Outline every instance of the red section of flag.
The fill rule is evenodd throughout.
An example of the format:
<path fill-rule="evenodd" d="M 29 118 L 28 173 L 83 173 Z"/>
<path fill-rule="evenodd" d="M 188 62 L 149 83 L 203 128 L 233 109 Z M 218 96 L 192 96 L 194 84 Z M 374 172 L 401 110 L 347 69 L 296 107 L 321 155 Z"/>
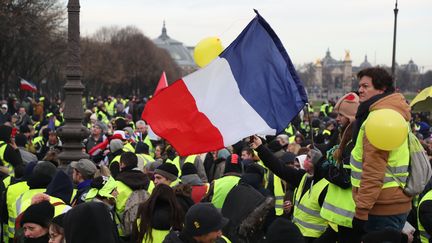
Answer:
<path fill-rule="evenodd" d="M 35 84 L 32 83 L 21 78 L 20 83 L 20 89 L 23 90 L 29 91 L 32 92 L 37 92 L 37 88 Z"/>
<path fill-rule="evenodd" d="M 173 145 L 177 152 L 182 156 L 217 150 L 224 147 L 223 138 L 220 132 L 210 121 L 207 116 L 198 110 L 195 100 L 187 88 L 183 80 L 178 80 L 169 87 L 160 92 L 148 102 L 142 115 L 143 120 L 147 121 L 155 133 L 166 140 Z M 182 104 L 177 107 L 176 104 Z M 172 106 L 176 106 L 175 110 Z"/>
<path fill-rule="evenodd" d="M 158 84 L 154 93 L 154 96 L 160 92 L 162 90 L 167 87 L 168 87 L 168 85 L 165 72 L 163 70 L 163 73 L 162 73 Z"/>

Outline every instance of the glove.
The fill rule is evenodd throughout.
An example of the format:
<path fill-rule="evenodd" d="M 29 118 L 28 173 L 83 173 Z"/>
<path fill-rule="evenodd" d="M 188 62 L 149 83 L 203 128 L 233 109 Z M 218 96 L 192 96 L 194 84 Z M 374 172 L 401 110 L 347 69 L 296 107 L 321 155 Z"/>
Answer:
<path fill-rule="evenodd" d="M 366 232 L 365 230 L 365 226 L 367 222 L 367 220 L 362 220 L 355 217 L 354 217 L 352 221 L 352 227 L 354 232 L 360 235 L 364 234 Z"/>

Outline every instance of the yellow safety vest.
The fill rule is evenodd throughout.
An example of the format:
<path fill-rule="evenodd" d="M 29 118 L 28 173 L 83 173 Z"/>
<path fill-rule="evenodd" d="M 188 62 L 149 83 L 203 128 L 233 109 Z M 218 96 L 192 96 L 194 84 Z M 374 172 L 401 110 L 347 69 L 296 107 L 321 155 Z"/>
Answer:
<path fill-rule="evenodd" d="M 8 175 L 10 176 L 8 176 L 5 178 L 4 178 L 2 182 L 3 182 L 4 186 L 4 188 L 10 187 L 8 186 L 11 184 L 12 176 Z"/>
<path fill-rule="evenodd" d="M 406 139 L 400 147 L 390 151 L 387 163 L 387 170 L 391 171 L 395 177 L 399 179 L 403 186 L 405 186 L 407 178 L 409 174 L 408 170 L 409 164 L 409 158 L 408 139 Z M 367 119 L 362 125 L 357 138 L 356 144 L 351 153 L 350 163 L 351 167 L 351 183 L 353 187 L 360 187 L 360 183 L 362 174 L 362 170 L 363 162 L 362 164 L 363 154 L 363 139 L 365 135 L 365 126 Z M 386 171 L 384 181 L 382 188 L 399 187 L 398 181 L 397 183 L 391 174 Z M 371 114 L 376 111 L 372 111 Z"/>
<path fill-rule="evenodd" d="M 114 163 L 118 163 L 119 164 L 120 163 L 120 159 L 121 155 L 118 155 L 114 157 L 109 163 L 109 167 Z"/>
<path fill-rule="evenodd" d="M 114 114 L 114 110 L 115 102 L 113 101 L 109 102 L 110 103 L 106 102 L 105 101 L 105 105 L 107 109 L 107 113 L 112 117 Z"/>
<path fill-rule="evenodd" d="M 149 153 L 153 158 L 154 156 L 154 150 L 155 150 L 148 135 L 144 138 L 144 141 L 143 142 L 149 146 Z"/>
<path fill-rule="evenodd" d="M 181 172 L 180 157 L 181 156 L 177 156 L 173 161 L 169 160 L 166 161 L 166 162 L 174 164 L 177 168 L 179 172 Z M 194 164 L 195 159 L 197 155 L 190 155 L 189 157 L 188 155 L 184 162 L 184 164 L 186 163 L 190 163 Z"/>
<path fill-rule="evenodd" d="M 311 188 L 306 191 L 304 195 L 302 195 L 303 189 L 306 183 L 308 175 L 309 174 L 305 173 L 299 185 L 296 189 L 294 193 L 295 196 L 294 205 L 293 221 L 299 229 L 304 237 L 310 237 L 317 238 L 321 236 L 325 231 L 327 227 L 327 221 L 320 216 L 321 208 L 319 204 L 319 197 L 321 193 L 329 183 L 327 180 L 323 178 L 314 185 L 312 180 Z"/>
<path fill-rule="evenodd" d="M 332 183 L 329 183 L 328 190 L 323 204 L 320 213 L 321 217 L 335 224 L 350 228 L 352 227 L 352 220 L 354 216 L 355 212 L 355 204 L 352 195 L 352 187 L 344 189 Z"/>
<path fill-rule="evenodd" d="M 326 113 L 326 108 L 330 105 L 328 104 L 323 104 L 322 106 L 321 104 L 320 111 L 321 112 L 325 115 L 323 116 L 328 116 L 327 111 Z"/>
<path fill-rule="evenodd" d="M 135 149 L 128 141 L 125 145 L 124 143 L 123 151 L 128 152 L 130 152 L 135 153 Z"/>
<path fill-rule="evenodd" d="M 275 211 L 277 216 L 278 216 L 282 215 L 284 211 L 283 208 L 283 201 L 285 193 L 283 188 L 282 186 L 282 182 L 280 178 L 278 176 L 274 175 L 273 180 L 273 184 L 275 199 Z"/>
<path fill-rule="evenodd" d="M 156 243 L 163 242 L 163 241 L 170 231 L 168 230 L 159 230 L 152 228 L 151 233 L 152 239 L 154 240 L 150 241 L 150 238 L 145 235 L 142 241 L 142 243 Z M 139 217 L 137 220 L 137 226 L 139 232 L 139 230 L 141 220 Z"/>
<path fill-rule="evenodd" d="M 7 161 L 5 160 L 4 156 L 7 145 L 4 141 L 0 141 L 0 161 L 4 162 L 3 163 L 3 166 L 7 167 L 9 171 L 9 175 L 14 176 L 14 169 L 12 165 Z"/>
<path fill-rule="evenodd" d="M 285 130 L 285 132 L 289 137 L 289 143 L 293 143 L 295 140 L 295 134 L 292 124 L 290 123 L 287 128 L 285 128 L 284 132 Z"/>
<path fill-rule="evenodd" d="M 39 193 L 43 193 L 47 190 L 44 188 L 40 188 L 42 189 L 31 189 L 26 191 L 20 195 L 16 201 L 15 206 L 16 204 L 16 215 L 18 215 L 25 211 L 31 204 L 31 200 L 33 196 Z"/>
<path fill-rule="evenodd" d="M 11 240 L 12 239 L 14 238 L 15 230 L 15 222 L 18 215 L 18 214 L 16 210 L 16 202 L 20 195 L 29 190 L 29 186 L 28 186 L 26 181 L 22 181 L 11 185 L 7 188 L 6 201 L 7 208 L 8 214 L 8 236 Z"/>
<path fill-rule="evenodd" d="M 109 122 L 109 120 L 105 113 L 101 111 L 98 111 L 97 114 L 98 117 L 101 116 L 101 122 L 105 123 L 103 124 L 108 124 Z"/>
<path fill-rule="evenodd" d="M 143 166 L 146 166 L 148 163 L 153 162 L 156 160 L 151 156 L 147 154 L 137 154 L 136 153 L 137 157 L 141 158 L 143 162 Z"/>
<path fill-rule="evenodd" d="M 421 200 L 417 209 L 417 213 L 418 229 L 420 232 L 420 238 L 422 243 L 429 243 L 430 236 L 426 231 L 422 225 L 419 218 L 419 209 L 421 205 L 424 201 L 432 200 L 432 190 L 431 190 L 427 192 Z"/>
<path fill-rule="evenodd" d="M 126 185 L 122 182 L 120 181 L 116 181 L 117 187 L 118 195 L 116 199 L 116 212 L 120 215 L 122 215 L 124 212 L 127 200 L 132 193 L 133 192 L 131 188 Z"/>
<path fill-rule="evenodd" d="M 149 185 L 149 186 L 147 190 L 150 195 L 155 187 L 155 185 L 153 181 L 151 179 Z"/>
<path fill-rule="evenodd" d="M 236 176 L 225 176 L 215 180 L 214 181 L 213 196 L 211 201 L 215 207 L 221 209 L 228 194 L 232 188 L 237 185 L 240 179 L 240 177 Z"/>
<path fill-rule="evenodd" d="M 68 205 L 62 200 L 61 199 L 56 197 L 50 196 L 50 202 L 54 207 L 54 217 L 58 216 L 59 215 L 63 214 L 70 210 L 72 207 Z"/>

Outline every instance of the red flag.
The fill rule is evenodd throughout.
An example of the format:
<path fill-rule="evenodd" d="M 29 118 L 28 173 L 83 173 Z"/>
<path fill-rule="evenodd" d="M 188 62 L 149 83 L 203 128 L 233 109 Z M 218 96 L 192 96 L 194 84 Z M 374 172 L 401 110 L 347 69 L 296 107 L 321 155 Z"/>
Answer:
<path fill-rule="evenodd" d="M 167 87 L 168 87 L 168 85 L 165 72 L 163 71 L 162 75 L 161 76 L 158 84 L 153 96 L 155 96 L 162 90 Z"/>

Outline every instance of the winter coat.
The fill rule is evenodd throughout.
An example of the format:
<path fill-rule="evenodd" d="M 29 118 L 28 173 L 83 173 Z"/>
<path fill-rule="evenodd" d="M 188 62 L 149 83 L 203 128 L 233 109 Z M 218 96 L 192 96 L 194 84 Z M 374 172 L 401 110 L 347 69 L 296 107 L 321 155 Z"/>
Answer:
<path fill-rule="evenodd" d="M 382 188 L 383 182 L 383 178 L 385 174 L 387 166 L 387 161 L 390 152 L 378 149 L 370 143 L 365 135 L 363 138 L 363 160 L 362 175 L 360 187 L 353 187 L 353 196 L 356 206 L 355 217 L 366 220 L 369 214 L 374 215 L 395 215 L 405 213 L 411 210 L 411 202 L 412 198 L 406 195 L 400 187 Z M 379 99 L 370 106 L 369 111 L 384 109 L 392 109 L 402 115 L 407 122 L 411 119 L 410 108 L 402 94 L 398 93 L 394 93 Z"/>

